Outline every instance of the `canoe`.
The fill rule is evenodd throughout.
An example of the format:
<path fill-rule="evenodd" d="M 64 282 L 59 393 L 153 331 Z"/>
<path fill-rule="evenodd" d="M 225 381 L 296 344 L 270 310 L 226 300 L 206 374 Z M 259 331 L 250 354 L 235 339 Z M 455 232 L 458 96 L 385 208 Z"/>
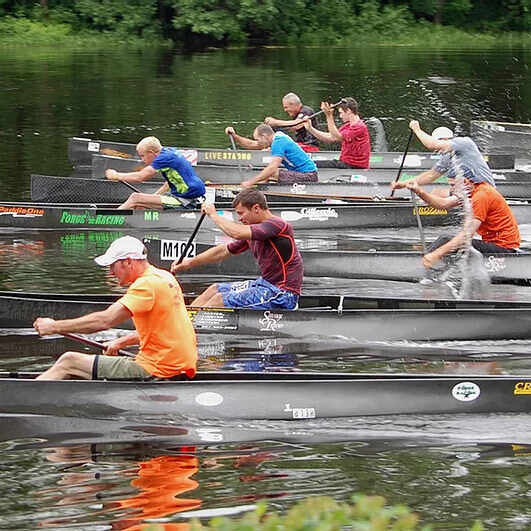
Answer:
<path fill-rule="evenodd" d="M 123 203 L 133 191 L 123 183 L 102 179 L 48 176 L 32 174 L 31 179 L 31 189 L 30 196 L 32 201 L 44 203 Z M 368 200 L 376 196 L 389 199 L 391 190 L 388 182 L 339 182 L 279 184 L 261 184 L 257 187 L 267 195 L 270 202 L 312 202 L 327 201 L 331 199 L 352 200 L 359 200 L 364 197 Z M 531 199 L 531 174 L 522 174 L 529 177 L 529 181 L 514 182 L 505 180 L 497 180 L 497 190 L 508 199 Z M 237 184 L 211 185 L 215 190 L 216 203 L 230 203 L 241 189 Z M 134 183 L 134 188 L 143 193 L 155 193 L 162 183 L 149 181 L 142 183 Z M 406 189 L 395 190 L 394 198 L 410 198 L 410 191 Z M 444 182 L 423 187 L 429 191 L 448 187 Z"/>
<path fill-rule="evenodd" d="M 303 258 L 305 277 L 366 278 L 385 280 L 417 281 L 425 275 L 425 270 L 421 262 L 421 253 L 412 251 L 380 251 L 300 250 Z M 482 261 L 493 282 L 527 283 L 531 278 L 531 253 L 485 254 Z M 232 256 L 221 262 L 209 264 L 192 269 L 190 273 L 209 275 L 213 278 L 232 277 L 240 279 L 258 276 L 259 272 L 256 261 L 249 251 L 236 256 Z M 150 262 L 159 267 L 169 269 L 172 261 L 180 257 L 187 243 L 187 239 L 144 239 Z M 192 257 L 206 250 L 212 246 L 195 243 L 188 250 L 187 257 Z M 184 271 L 183 278 L 187 277 Z"/>
<path fill-rule="evenodd" d="M 399 169 L 371 167 L 371 170 L 355 169 L 344 169 L 322 168 L 318 169 L 318 178 L 320 182 L 326 182 L 340 177 L 343 181 L 364 182 L 383 182 L 388 184 L 396 178 Z M 219 183 L 238 183 L 256 176 L 262 168 L 258 166 L 241 166 L 215 165 L 201 165 L 195 168 L 196 173 L 206 182 Z M 106 169 L 110 168 L 123 172 L 138 171 L 144 167 L 142 163 L 134 159 L 127 159 L 102 155 L 94 155 L 92 161 L 90 175 L 77 175 L 75 176 L 100 179 L 104 177 Z M 404 168 L 401 176 L 405 179 L 409 179 L 423 172 L 427 168 L 416 168 Z M 507 173 L 510 177 L 515 174 L 514 178 L 518 177 L 519 171 L 512 168 L 497 171 Z M 432 160 L 430 167 L 434 164 L 436 160 Z"/>
<path fill-rule="evenodd" d="M 291 311 L 214 308 L 189 308 L 189 315 L 196 330 L 201 333 L 259 336 L 263 338 L 278 337 L 306 338 L 311 337 L 339 337 L 356 341 L 388 341 L 401 340 L 426 341 L 531 339 L 531 303 L 510 301 L 486 301 L 443 299 L 406 299 L 378 297 L 305 296 L 300 298 L 299 309 Z M 100 295 L 0 292 L 0 328 L 30 327 L 38 316 L 49 316 L 58 319 L 74 318 L 84 314 L 105 309 L 117 299 L 116 295 Z M 125 322 L 123 328 L 132 328 L 132 322 Z"/>
<path fill-rule="evenodd" d="M 250 165 L 258 167 L 267 165 L 270 161 L 270 152 L 266 150 L 240 150 L 179 147 L 183 154 L 193 165 L 204 165 L 208 164 L 236 166 L 239 164 Z M 136 144 L 110 142 L 85 138 L 74 137 L 69 139 L 68 150 L 69 159 L 75 168 L 92 166 L 92 155 L 97 154 L 139 159 L 135 149 Z M 400 152 L 372 152 L 370 160 L 370 168 L 399 168 L 404 154 Z M 404 164 L 405 168 L 429 169 L 440 156 L 430 152 L 410 152 Z M 513 168 L 515 160 L 513 155 L 497 153 L 495 156 L 485 155 L 486 159 L 491 167 L 505 169 Z M 339 158 L 339 151 L 321 151 L 309 154 L 314 160 L 331 160 Z"/>
<path fill-rule="evenodd" d="M 0 203 L 0 226 L 21 229 L 82 229 L 93 230 L 140 229 L 152 231 L 181 230 L 194 230 L 200 215 L 198 211 L 168 210 L 161 211 L 143 210 L 119 210 L 105 206 L 73 204 Z M 410 201 L 376 202 L 371 201 L 360 204 L 316 205 L 286 203 L 279 207 L 271 207 L 272 213 L 290 222 L 297 229 L 316 229 L 360 227 L 401 227 L 416 226 L 416 218 L 413 205 Z M 429 206 L 419 206 L 419 212 L 425 225 L 437 225 L 450 224 L 459 220 L 458 211 L 437 210 Z M 521 219 L 531 220 L 531 206 L 523 203 L 514 206 Z M 200 230 L 219 230 L 210 219 L 206 218 Z M 230 220 L 237 220 L 233 210 L 225 209 L 217 211 Z"/>
<path fill-rule="evenodd" d="M 123 210 L 90 204 L 0 203 L 0 227 L 23 229 L 70 229 L 107 230 L 126 229 L 160 230 L 194 230 L 200 215 L 198 211 L 188 210 L 166 210 L 162 211 L 144 210 Z M 301 203 L 287 203 L 270 208 L 272 213 L 291 223 L 295 229 L 307 230 L 320 229 L 328 229 L 408 227 L 417 225 L 416 210 L 411 201 L 365 201 L 356 203 L 326 205 Z M 458 223 L 461 217 L 460 209 L 440 210 L 420 203 L 417 209 L 424 226 L 438 226 Z M 519 224 L 531 223 L 531 203 L 513 201 L 510 205 Z M 238 221 L 232 209 L 222 209 L 217 212 L 229 220 Z M 208 217 L 201 226 L 202 230 L 210 229 L 219 230 Z"/>
<path fill-rule="evenodd" d="M 519 157 L 531 159 L 531 124 L 512 123 L 506 122 L 481 120 L 483 121 L 471 121 L 470 133 L 480 149 L 488 151 L 493 154 L 498 153 L 511 153 Z"/>
<path fill-rule="evenodd" d="M 0 373 L 0 413 L 13 414 L 55 415 L 69 417 L 111 417 L 133 415 L 164 415 L 207 419 L 296 420 L 380 415 L 512 412 L 528 412 L 531 408 L 531 377 L 523 375 L 469 375 L 333 373 L 245 373 L 221 372 L 201 372 L 191 381 L 157 381 L 153 382 L 72 380 L 56 381 L 35 381 L 35 373 Z"/>

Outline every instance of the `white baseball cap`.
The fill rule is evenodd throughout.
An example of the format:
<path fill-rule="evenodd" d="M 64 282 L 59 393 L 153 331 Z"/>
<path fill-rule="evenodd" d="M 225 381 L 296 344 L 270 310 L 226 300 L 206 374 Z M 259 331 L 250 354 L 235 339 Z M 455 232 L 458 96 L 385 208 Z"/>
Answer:
<path fill-rule="evenodd" d="M 107 250 L 103 255 L 99 256 L 94 259 L 97 264 L 101 266 L 109 266 L 119 260 L 129 258 L 138 260 L 147 258 L 146 250 L 144 244 L 139 239 L 129 236 L 125 236 L 114 240 Z"/>
<path fill-rule="evenodd" d="M 453 131 L 450 129 L 446 127 L 438 127 L 432 132 L 431 136 L 436 140 L 445 139 L 449 139 L 454 137 Z"/>

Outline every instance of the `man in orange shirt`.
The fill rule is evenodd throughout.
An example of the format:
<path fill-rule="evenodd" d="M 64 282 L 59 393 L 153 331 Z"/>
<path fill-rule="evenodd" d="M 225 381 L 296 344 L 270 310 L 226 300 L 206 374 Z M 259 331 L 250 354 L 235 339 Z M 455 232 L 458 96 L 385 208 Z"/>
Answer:
<path fill-rule="evenodd" d="M 473 213 L 473 219 L 470 227 L 462 229 L 456 236 L 442 236 L 429 246 L 426 253 L 422 259 L 424 265 L 428 270 L 446 255 L 455 251 L 464 245 L 468 238 L 473 236 L 477 232 L 482 239 L 472 239 L 472 246 L 483 254 L 490 253 L 516 253 L 522 241 L 515 217 L 505 199 L 495 188 L 480 178 L 473 172 L 465 167 L 461 167 L 465 190 L 470 196 Z M 424 190 L 413 180 L 408 182 L 407 187 L 414 192 L 423 200 L 435 208 L 442 209 L 448 209 L 459 205 L 462 200 L 454 193 L 455 179 L 449 179 L 452 186 L 449 197 L 442 197 Z"/>
<path fill-rule="evenodd" d="M 136 332 L 108 343 L 104 356 L 95 356 L 73 351 L 65 352 L 52 367 L 40 375 L 37 379 L 56 380 L 70 378 L 93 379 L 148 379 L 152 377 L 169 378 L 180 375 L 191 378 L 195 375 L 197 360 L 197 346 L 195 332 L 188 315 L 179 283 L 169 272 L 155 268 L 147 261 L 145 247 L 141 241 L 130 236 L 125 236 L 114 241 L 105 253 L 95 259 L 97 264 L 109 267 L 121 286 L 130 285 L 125 295 L 105 310 L 73 319 L 61 320 L 40 317 L 35 320 L 34 327 L 41 336 L 74 332 L 87 333 L 105 330 L 116 326 L 132 317 Z M 140 349 L 135 359 L 116 355 L 119 349 L 139 343 Z"/>

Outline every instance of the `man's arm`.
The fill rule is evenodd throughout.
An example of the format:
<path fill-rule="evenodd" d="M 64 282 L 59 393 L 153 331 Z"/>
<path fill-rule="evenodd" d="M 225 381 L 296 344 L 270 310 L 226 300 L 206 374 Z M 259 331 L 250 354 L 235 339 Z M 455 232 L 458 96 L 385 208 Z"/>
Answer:
<path fill-rule="evenodd" d="M 195 267 L 206 264 L 219 262 L 227 258 L 231 254 L 228 250 L 226 244 L 221 243 L 192 258 L 184 259 L 179 265 L 177 260 L 174 261 L 171 266 L 171 272 L 174 274 Z"/>
<path fill-rule="evenodd" d="M 421 188 L 415 180 L 410 180 L 407 184 L 407 188 L 411 190 L 420 197 L 420 198 L 431 206 L 438 209 L 451 209 L 460 204 L 460 200 L 455 196 L 451 195 L 447 197 L 440 196 L 436 194 L 427 192 L 427 191 Z"/>
<path fill-rule="evenodd" d="M 470 234 L 467 234 L 467 230 L 463 230 L 446 243 L 433 251 L 425 254 L 422 259 L 424 266 L 428 269 L 430 268 L 448 254 L 453 252 L 463 246 L 469 236 L 473 236 L 482 223 L 480 219 L 474 218 L 470 230 Z"/>
<path fill-rule="evenodd" d="M 242 188 L 248 188 L 260 182 L 266 181 L 275 175 L 279 168 L 282 162 L 282 157 L 272 157 L 271 162 L 253 178 L 242 182 Z"/>
<path fill-rule="evenodd" d="M 451 142 L 447 140 L 437 140 L 427 133 L 421 129 L 418 121 L 412 120 L 409 125 L 410 129 L 414 132 L 417 137 L 426 148 L 431 151 L 435 151 L 448 152 L 453 150 L 452 147 Z"/>
<path fill-rule="evenodd" d="M 406 188 L 409 183 L 414 181 L 419 185 L 424 185 L 433 183 L 437 178 L 444 174 L 433 169 L 430 169 L 423 172 L 417 176 L 411 179 L 403 181 L 391 181 L 391 189 L 397 189 Z"/>
<path fill-rule="evenodd" d="M 121 180 L 131 182 L 142 182 L 152 177 L 158 173 L 153 167 L 149 165 L 138 171 L 132 172 L 119 172 L 113 169 L 107 169 L 105 173 L 106 178 L 110 180 Z"/>
<path fill-rule="evenodd" d="M 49 318 L 38 317 L 33 324 L 38 333 L 42 336 L 75 332 L 82 333 L 91 333 L 109 329 L 114 327 L 130 318 L 131 314 L 129 310 L 119 302 L 115 302 L 104 311 L 94 312 L 78 318 L 63 320 L 56 320 Z"/>
<path fill-rule="evenodd" d="M 232 126 L 230 126 L 225 129 L 225 133 L 230 136 L 232 136 L 235 141 L 245 149 L 258 150 L 262 149 L 262 146 L 256 140 L 241 136 L 237 134 Z"/>

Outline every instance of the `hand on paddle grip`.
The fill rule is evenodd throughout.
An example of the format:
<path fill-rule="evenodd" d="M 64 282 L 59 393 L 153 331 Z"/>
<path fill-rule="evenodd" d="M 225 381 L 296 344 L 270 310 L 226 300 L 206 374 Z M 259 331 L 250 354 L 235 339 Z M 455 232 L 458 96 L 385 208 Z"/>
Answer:
<path fill-rule="evenodd" d="M 54 319 L 48 318 L 39 317 L 34 321 L 33 326 L 36 330 L 41 336 L 53 335 L 53 334 L 57 333 L 56 328 L 56 322 Z"/>

